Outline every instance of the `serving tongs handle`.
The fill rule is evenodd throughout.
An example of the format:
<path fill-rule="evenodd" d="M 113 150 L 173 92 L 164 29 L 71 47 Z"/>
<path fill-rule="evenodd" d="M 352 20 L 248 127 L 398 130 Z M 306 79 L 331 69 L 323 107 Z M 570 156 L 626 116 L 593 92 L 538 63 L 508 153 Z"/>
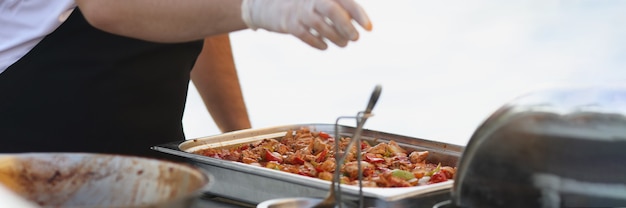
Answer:
<path fill-rule="evenodd" d="M 364 110 L 365 114 L 370 114 L 378 100 L 382 91 L 382 86 L 380 85 L 376 85 L 374 90 L 372 93 L 369 101 L 365 111 Z"/>
<path fill-rule="evenodd" d="M 332 187 L 334 194 L 335 202 L 337 202 L 340 208 L 342 207 L 341 192 L 341 184 L 336 182 L 340 180 L 340 168 L 343 164 L 348 154 L 347 153 L 358 143 L 360 143 L 360 137 L 362 133 L 364 124 L 367 119 L 372 115 L 371 113 L 380 96 L 382 89 L 382 85 L 376 85 L 371 95 L 365 111 L 359 112 L 356 117 L 357 121 L 357 125 L 354 134 L 347 147 L 343 155 L 338 158 L 336 156 L 336 165 L 335 172 L 333 176 Z M 359 206 L 363 206 L 362 178 L 361 155 L 361 148 L 357 148 L 357 161 L 359 180 Z M 338 125 L 339 121 L 342 117 L 337 119 L 335 127 L 335 155 L 338 155 L 339 143 L 340 138 L 339 136 Z"/>

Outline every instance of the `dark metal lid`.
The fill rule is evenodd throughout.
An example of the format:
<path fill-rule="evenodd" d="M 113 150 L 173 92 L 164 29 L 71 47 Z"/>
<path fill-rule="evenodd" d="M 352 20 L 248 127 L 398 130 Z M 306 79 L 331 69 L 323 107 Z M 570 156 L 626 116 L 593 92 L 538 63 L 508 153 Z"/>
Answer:
<path fill-rule="evenodd" d="M 545 90 L 523 96 L 497 110 L 477 129 L 467 145 L 459 163 L 452 194 L 453 203 L 457 206 L 464 207 L 611 207 L 626 205 L 626 87 L 599 87 L 597 88 L 577 88 Z"/>

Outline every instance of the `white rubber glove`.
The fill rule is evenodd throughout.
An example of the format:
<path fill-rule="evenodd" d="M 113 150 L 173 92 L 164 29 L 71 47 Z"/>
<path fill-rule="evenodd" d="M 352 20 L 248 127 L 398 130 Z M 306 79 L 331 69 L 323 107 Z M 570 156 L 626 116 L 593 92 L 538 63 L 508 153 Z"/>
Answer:
<path fill-rule="evenodd" d="M 292 34 L 313 47 L 323 50 L 327 48 L 326 39 L 341 47 L 347 46 L 348 41 L 356 41 L 359 36 L 358 32 L 351 22 L 354 20 L 366 30 L 371 30 L 372 26 L 371 22 L 361 6 L 352 0 L 243 0 L 242 7 L 242 17 L 247 26 L 254 30 L 261 28 L 269 31 Z"/>

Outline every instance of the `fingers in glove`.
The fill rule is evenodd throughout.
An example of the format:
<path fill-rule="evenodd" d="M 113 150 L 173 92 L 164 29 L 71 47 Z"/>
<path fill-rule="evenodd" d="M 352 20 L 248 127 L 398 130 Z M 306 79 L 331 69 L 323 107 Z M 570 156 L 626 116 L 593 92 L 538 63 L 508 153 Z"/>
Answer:
<path fill-rule="evenodd" d="M 322 16 L 326 17 L 331 21 L 334 28 L 343 38 L 354 41 L 358 39 L 358 32 L 351 22 L 351 18 L 348 12 L 338 3 L 333 0 L 319 0 L 315 5 L 315 11 Z"/>
<path fill-rule="evenodd" d="M 372 24 L 367 14 L 362 7 L 353 0 L 336 0 L 349 14 L 354 20 L 362 26 L 365 30 L 370 31 L 372 30 Z"/>
<path fill-rule="evenodd" d="M 311 16 L 311 17 L 306 19 L 306 22 L 303 23 L 304 25 L 314 29 L 318 33 L 321 38 L 325 38 L 329 40 L 338 46 L 344 47 L 348 44 L 348 39 L 344 38 L 340 35 L 337 32 L 332 26 L 332 22 L 328 22 L 325 18 L 316 13 Z"/>
<path fill-rule="evenodd" d="M 292 33 L 293 35 L 297 37 L 304 42 L 315 48 L 322 50 L 324 50 L 328 47 L 321 36 L 317 35 L 313 35 L 308 29 L 301 25 L 298 25 Z"/>

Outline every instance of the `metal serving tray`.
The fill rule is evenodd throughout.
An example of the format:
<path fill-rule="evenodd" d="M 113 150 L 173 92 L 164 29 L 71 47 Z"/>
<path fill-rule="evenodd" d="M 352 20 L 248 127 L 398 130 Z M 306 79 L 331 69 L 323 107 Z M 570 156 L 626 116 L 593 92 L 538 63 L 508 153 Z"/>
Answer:
<path fill-rule="evenodd" d="M 297 124 L 265 128 L 241 130 L 218 135 L 159 145 L 152 147 L 154 150 L 186 158 L 193 164 L 208 171 L 214 178 L 214 183 L 206 193 L 255 204 L 272 199 L 288 197 L 317 197 L 322 198 L 327 195 L 330 187 L 330 182 L 323 180 L 237 162 L 229 161 L 193 154 L 194 151 L 210 147 L 222 147 L 253 142 L 268 138 L 281 138 L 290 130 L 297 130 L 303 127 L 308 128 L 312 131 L 322 131 L 332 135 L 335 131 L 335 124 Z M 366 207 L 431 207 L 435 203 L 449 198 L 453 180 L 445 182 L 422 186 L 402 188 L 363 188 L 363 194 Z M 361 138 L 373 144 L 393 140 L 408 151 L 418 150 L 422 151 L 426 150 L 430 152 L 427 161 L 455 167 L 463 149 L 462 146 L 397 135 L 364 129 Z M 358 186 L 342 185 L 343 199 L 356 200 L 359 195 Z M 355 129 L 354 127 L 338 125 L 339 135 L 351 137 Z"/>

